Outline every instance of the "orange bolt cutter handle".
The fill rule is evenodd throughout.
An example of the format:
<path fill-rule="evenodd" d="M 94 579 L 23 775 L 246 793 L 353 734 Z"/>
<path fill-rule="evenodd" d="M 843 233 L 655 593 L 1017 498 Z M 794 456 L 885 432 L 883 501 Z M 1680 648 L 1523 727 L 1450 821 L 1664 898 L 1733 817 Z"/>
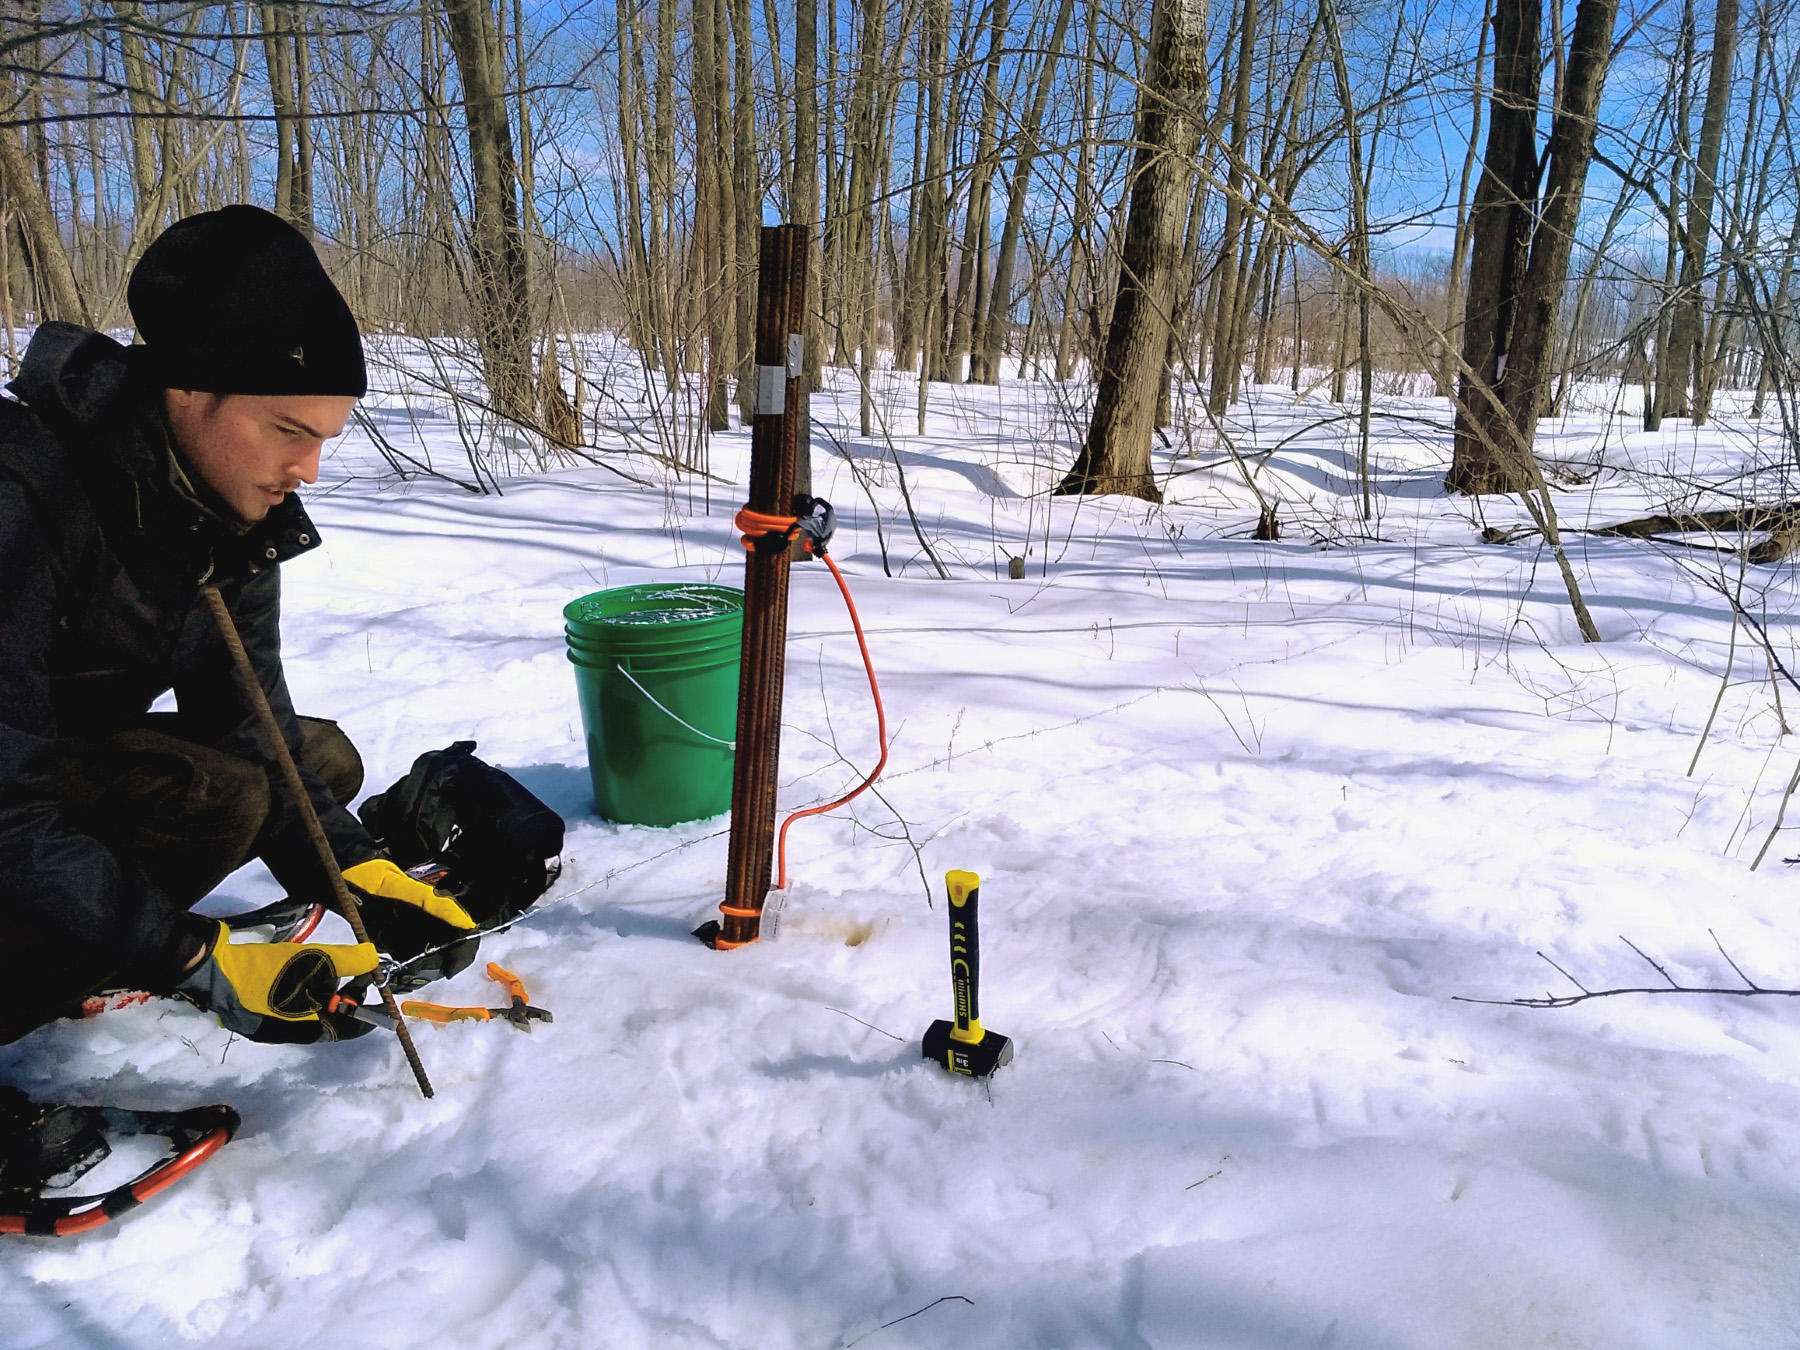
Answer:
<path fill-rule="evenodd" d="M 524 1002 L 529 1001 L 523 981 L 517 976 L 491 960 L 486 967 L 488 977 L 500 984 L 511 998 Z"/>
<path fill-rule="evenodd" d="M 491 1017 L 490 1011 L 483 1007 L 452 1007 L 425 1002 L 407 1001 L 400 1006 L 404 1016 L 441 1024 L 463 1021 L 489 1021 Z"/>
<path fill-rule="evenodd" d="M 554 1020 L 548 1011 L 530 1006 L 524 984 L 517 976 L 491 961 L 487 966 L 487 974 L 504 988 L 511 1000 L 509 1007 L 496 1009 L 481 1007 L 454 1007 L 418 1001 L 407 1001 L 400 1006 L 403 1016 L 441 1024 L 465 1021 L 481 1021 L 504 1020 L 525 1031 L 530 1032 L 532 1020 L 548 1022 Z"/>

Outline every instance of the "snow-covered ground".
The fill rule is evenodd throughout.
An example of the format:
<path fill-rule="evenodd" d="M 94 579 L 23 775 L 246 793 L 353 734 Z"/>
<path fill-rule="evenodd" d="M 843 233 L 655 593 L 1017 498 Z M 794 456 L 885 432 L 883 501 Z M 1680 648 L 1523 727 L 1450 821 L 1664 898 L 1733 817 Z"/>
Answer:
<path fill-rule="evenodd" d="M 1446 500 L 1444 404 L 1388 397 L 1374 426 L 1375 523 L 1359 521 L 1353 429 L 1330 404 L 1263 389 L 1224 429 L 1287 526 L 1281 543 L 1250 542 L 1257 507 L 1218 430 L 1158 453 L 1171 504 L 1047 496 L 1069 459 L 1079 392 L 1040 383 L 934 389 L 923 437 L 910 380 L 881 377 L 888 436 L 860 436 L 852 383 L 815 399 L 817 484 L 844 519 L 836 545 L 865 620 L 895 734 L 881 795 L 793 831 L 794 892 L 779 942 L 716 955 L 687 936 L 722 895 L 725 821 L 647 830 L 595 819 L 559 608 L 586 591 L 652 579 L 736 580 L 744 434 L 714 441 L 711 484 L 620 458 L 645 487 L 589 466 L 506 480 L 502 497 L 386 477 L 362 433 L 345 437 L 308 499 L 326 543 L 287 570 L 287 669 L 301 710 L 342 719 L 381 789 L 423 752 L 468 735 L 568 818 L 567 871 L 531 919 L 486 944 L 557 1018 L 528 1038 L 497 1024 L 416 1029 L 439 1095 L 421 1100 L 390 1037 L 288 1050 L 234 1041 L 200 1013 L 167 1001 L 49 1028 L 0 1051 L 0 1076 L 39 1096 L 158 1108 L 228 1100 L 245 1115 L 240 1138 L 190 1181 L 95 1236 L 0 1245 L 0 1346 L 779 1347 L 1766 1347 L 1800 1345 L 1800 1006 L 1785 998 L 1619 996 L 1555 1012 L 1457 1001 L 1572 991 L 1538 951 L 1592 987 L 1660 983 L 1621 934 L 1689 984 L 1736 983 L 1712 936 L 1759 983 L 1800 986 L 1793 833 L 1752 870 L 1795 765 L 1800 692 L 1775 689 L 1755 635 L 1737 630 L 1732 679 L 1693 775 L 1687 772 L 1733 644 L 1718 556 L 1571 533 L 1570 551 L 1605 641 L 1581 645 L 1552 559 L 1533 539 L 1482 545 L 1478 530 L 1523 519 L 1515 502 Z M 1774 421 L 1638 434 L 1597 389 L 1544 433 L 1570 484 L 1556 494 L 1566 527 L 1698 499 L 1677 480 L 1778 462 Z M 840 600 L 820 567 L 794 572 L 782 804 L 826 800 L 874 759 L 873 717 Z M 983 875 L 984 1021 L 1015 1039 L 1017 1059 L 984 1087 L 921 1062 L 918 1035 L 949 1008 L 942 873 Z M 442 409 L 389 396 L 371 409 L 395 444 L 449 465 L 461 450 Z M 1750 570 L 1744 595 L 1791 669 L 1796 590 L 1789 569 Z M 262 903 L 273 883 L 248 868 L 209 907 Z M 432 997 L 490 1002 L 479 964 Z"/>

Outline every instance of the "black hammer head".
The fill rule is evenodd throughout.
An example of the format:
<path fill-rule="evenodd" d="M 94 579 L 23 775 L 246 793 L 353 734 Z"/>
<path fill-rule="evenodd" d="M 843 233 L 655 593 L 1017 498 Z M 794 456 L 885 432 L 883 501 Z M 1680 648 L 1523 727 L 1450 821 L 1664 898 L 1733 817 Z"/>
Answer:
<path fill-rule="evenodd" d="M 956 1039 L 951 1034 L 954 1023 L 940 1018 L 931 1024 L 922 1041 L 922 1056 L 953 1073 L 979 1078 L 988 1076 L 1011 1061 L 1012 1046 L 1009 1038 L 991 1030 L 985 1031 L 980 1042 L 969 1042 Z"/>

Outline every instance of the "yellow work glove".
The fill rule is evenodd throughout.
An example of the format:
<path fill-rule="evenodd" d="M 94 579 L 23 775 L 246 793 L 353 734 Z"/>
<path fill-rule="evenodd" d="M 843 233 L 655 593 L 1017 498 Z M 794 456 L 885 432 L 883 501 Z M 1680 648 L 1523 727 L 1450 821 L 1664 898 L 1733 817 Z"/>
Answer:
<path fill-rule="evenodd" d="M 269 943 L 231 943 L 228 927 L 221 922 L 201 961 L 174 991 L 200 1008 L 212 1011 L 224 1027 L 257 1041 L 279 1043 L 308 1043 L 321 1039 L 346 1039 L 368 1030 L 368 1026 L 332 1008 L 341 980 L 375 972 L 380 960 L 373 944 L 346 945 Z"/>
<path fill-rule="evenodd" d="M 409 876 L 389 859 L 374 859 L 343 870 L 343 879 L 363 896 L 376 897 L 412 907 L 460 931 L 469 931 L 477 927 L 476 922 L 453 897 Z"/>

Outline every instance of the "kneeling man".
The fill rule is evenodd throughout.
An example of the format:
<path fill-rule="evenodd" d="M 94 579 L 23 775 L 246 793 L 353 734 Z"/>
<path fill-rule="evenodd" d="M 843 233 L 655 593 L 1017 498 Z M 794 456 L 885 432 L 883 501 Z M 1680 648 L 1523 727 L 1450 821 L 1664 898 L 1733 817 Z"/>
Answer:
<path fill-rule="evenodd" d="M 39 327 L 0 411 L 0 1044 L 74 1010 L 95 991 L 126 988 L 182 995 L 253 1040 L 307 1042 L 356 1034 L 365 1025 L 326 1010 L 339 980 L 376 969 L 375 945 L 230 944 L 225 926 L 189 910 L 248 858 L 261 858 L 293 898 L 329 900 L 329 883 L 246 698 L 201 589 L 215 585 L 226 601 L 346 881 L 361 894 L 371 938 L 380 946 L 384 924 L 440 924 L 444 942 L 476 926 L 457 902 L 401 872 L 347 808 L 363 779 L 359 755 L 334 722 L 296 716 L 284 680 L 279 633 L 280 565 L 319 544 L 294 489 L 316 481 L 322 444 L 341 433 L 367 383 L 357 323 L 303 234 L 257 207 L 233 206 L 181 220 L 149 246 L 130 278 L 128 299 L 141 342 L 127 349 L 101 333 L 59 322 Z M 148 711 L 172 689 L 176 711 Z"/>

